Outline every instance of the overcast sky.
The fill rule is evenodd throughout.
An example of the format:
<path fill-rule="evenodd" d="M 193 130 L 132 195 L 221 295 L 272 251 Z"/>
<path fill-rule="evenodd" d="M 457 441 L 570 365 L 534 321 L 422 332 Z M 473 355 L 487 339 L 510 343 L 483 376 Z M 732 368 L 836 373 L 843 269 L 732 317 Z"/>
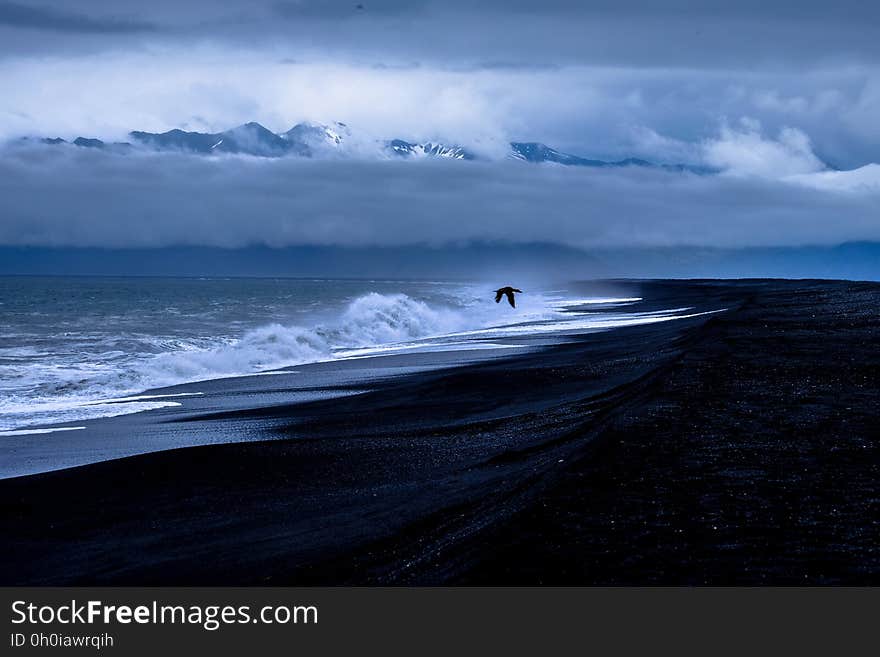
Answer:
<path fill-rule="evenodd" d="M 711 165 L 725 172 L 713 179 L 631 171 L 612 172 L 460 162 L 411 167 L 385 162 L 331 163 L 234 158 L 208 162 L 180 156 L 116 156 L 88 153 L 57 155 L 9 149 L 2 156 L 0 242 L 77 245 L 164 245 L 172 243 L 276 244 L 357 242 L 367 244 L 501 238 L 511 224 L 517 239 L 585 245 L 616 243 L 743 245 L 833 243 L 855 239 L 879 239 L 880 177 L 872 166 L 843 179 L 826 168 L 855 169 L 880 161 L 880 3 L 746 0 L 740 2 L 503 0 L 360 0 L 151 0 L 0 0 L 0 139 L 24 135 L 122 137 L 131 129 L 161 131 L 176 127 L 215 132 L 253 119 L 279 132 L 299 121 L 344 121 L 361 134 L 383 138 L 442 139 L 500 155 L 508 140 L 536 140 L 588 157 L 627 157 Z M 124 217 L 145 222 L 133 231 Z"/>

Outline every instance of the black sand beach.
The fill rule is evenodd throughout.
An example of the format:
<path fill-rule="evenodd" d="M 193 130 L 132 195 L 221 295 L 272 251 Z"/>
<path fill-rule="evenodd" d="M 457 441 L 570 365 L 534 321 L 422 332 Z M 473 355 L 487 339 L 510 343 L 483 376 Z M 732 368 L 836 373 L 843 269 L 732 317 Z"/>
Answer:
<path fill-rule="evenodd" d="M 880 584 L 880 284 L 814 281 L 675 281 L 629 284 L 657 307 L 727 308 L 723 313 L 590 334 L 541 350 L 448 369 L 391 376 L 365 394 L 259 408 L 241 406 L 169 419 L 153 412 L 107 421 L 121 435 L 160 422 L 182 433 L 256 429 L 273 439 L 175 449 L 0 481 L 1 584 L 295 585 L 299 584 Z M 257 377 L 260 386 L 275 377 Z"/>

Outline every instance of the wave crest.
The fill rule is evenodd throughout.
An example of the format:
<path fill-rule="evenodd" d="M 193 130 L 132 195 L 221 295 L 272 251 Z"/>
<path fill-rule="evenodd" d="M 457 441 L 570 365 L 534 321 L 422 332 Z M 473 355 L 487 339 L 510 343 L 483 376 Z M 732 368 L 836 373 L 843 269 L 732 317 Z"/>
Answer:
<path fill-rule="evenodd" d="M 462 328 L 465 319 L 462 314 L 451 309 L 435 309 L 404 294 L 385 295 L 376 293 L 370 293 L 353 300 L 343 314 L 339 326 L 334 333 L 339 342 L 334 346 L 345 347 L 371 346 L 397 342 L 436 335 Z"/>
<path fill-rule="evenodd" d="M 352 300 L 337 322 L 312 328 L 272 324 L 247 331 L 238 339 L 208 348 L 180 349 L 156 355 L 143 363 L 144 387 L 154 387 L 218 377 L 248 374 L 260 371 L 330 359 L 335 349 L 378 345 L 406 341 L 460 329 L 463 325 L 463 315 L 451 309 L 435 309 L 404 294 L 389 294 L 370 293 Z"/>
<path fill-rule="evenodd" d="M 457 308 L 446 305 L 431 305 L 403 294 L 368 293 L 351 300 L 336 319 L 311 327 L 274 323 L 245 331 L 240 337 L 180 336 L 141 336 L 125 338 L 127 347 L 84 360 L 58 362 L 56 358 L 32 359 L 5 368 L 14 370 L 18 390 L 0 401 L 0 430 L 72 419 L 82 419 L 155 407 L 155 402 L 130 402 L 124 410 L 120 405 L 88 406 L 100 401 L 184 383 L 246 375 L 293 366 L 333 359 L 337 350 L 390 346 L 485 326 L 499 317 L 482 306 L 483 294 L 470 297 L 466 292 L 449 302 L 462 304 Z"/>
<path fill-rule="evenodd" d="M 400 342 L 460 329 L 464 324 L 464 316 L 451 309 L 431 307 L 404 294 L 369 293 L 351 301 L 336 321 L 315 327 L 289 326 L 275 323 L 248 330 L 239 338 L 173 337 L 149 337 L 139 345 L 132 344 L 128 353 L 116 353 L 116 357 L 59 367 L 49 361 L 43 368 L 32 362 L 20 372 L 20 376 L 35 379 L 40 382 L 33 388 L 31 401 L 76 397 L 79 401 L 133 393 L 148 389 L 208 379 L 250 374 L 261 371 L 331 359 L 334 349 L 373 346 Z"/>
<path fill-rule="evenodd" d="M 144 362 L 141 373 L 146 387 L 156 387 L 216 377 L 247 374 L 262 370 L 321 360 L 330 357 L 331 349 L 325 338 L 318 331 L 299 327 L 286 327 L 279 324 L 272 324 L 246 332 L 240 339 L 205 349 L 191 349 L 177 350 L 156 355 Z"/>

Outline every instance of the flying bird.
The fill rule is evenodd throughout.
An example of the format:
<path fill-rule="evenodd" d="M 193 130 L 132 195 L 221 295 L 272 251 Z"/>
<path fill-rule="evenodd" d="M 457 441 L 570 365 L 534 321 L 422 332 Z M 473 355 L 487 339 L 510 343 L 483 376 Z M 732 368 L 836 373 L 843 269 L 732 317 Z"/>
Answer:
<path fill-rule="evenodd" d="M 499 303 L 502 297 L 506 295 L 508 301 L 511 306 L 515 308 L 515 300 L 514 293 L 522 293 L 521 289 L 518 289 L 508 286 L 499 289 L 495 291 L 495 302 Z"/>

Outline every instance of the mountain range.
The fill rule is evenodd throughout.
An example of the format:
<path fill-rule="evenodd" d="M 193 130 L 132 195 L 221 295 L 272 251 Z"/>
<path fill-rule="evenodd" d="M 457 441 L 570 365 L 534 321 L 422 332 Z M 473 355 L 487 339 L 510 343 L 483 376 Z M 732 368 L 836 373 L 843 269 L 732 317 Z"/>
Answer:
<path fill-rule="evenodd" d="M 42 143 L 53 145 L 71 144 L 78 147 L 102 149 L 122 153 L 136 149 L 193 153 L 202 155 L 223 154 L 241 154 L 262 157 L 298 156 L 303 157 L 347 156 L 354 152 L 363 152 L 363 148 L 351 149 L 350 142 L 357 142 L 346 123 L 337 122 L 330 124 L 298 123 L 286 132 L 276 133 L 255 122 L 250 122 L 222 132 L 207 133 L 175 129 L 160 133 L 133 131 L 129 133 L 130 142 L 106 142 L 96 138 L 79 137 L 70 142 L 57 137 L 40 139 Z M 708 168 L 686 164 L 662 164 L 636 158 L 628 158 L 612 161 L 593 159 L 562 152 L 538 142 L 510 142 L 507 157 L 533 163 L 553 163 L 566 166 L 593 167 L 644 167 L 703 174 L 714 172 Z M 411 142 L 401 139 L 371 141 L 369 148 L 379 157 L 412 159 L 433 157 L 463 160 L 476 160 L 482 158 L 465 146 L 431 141 Z"/>

